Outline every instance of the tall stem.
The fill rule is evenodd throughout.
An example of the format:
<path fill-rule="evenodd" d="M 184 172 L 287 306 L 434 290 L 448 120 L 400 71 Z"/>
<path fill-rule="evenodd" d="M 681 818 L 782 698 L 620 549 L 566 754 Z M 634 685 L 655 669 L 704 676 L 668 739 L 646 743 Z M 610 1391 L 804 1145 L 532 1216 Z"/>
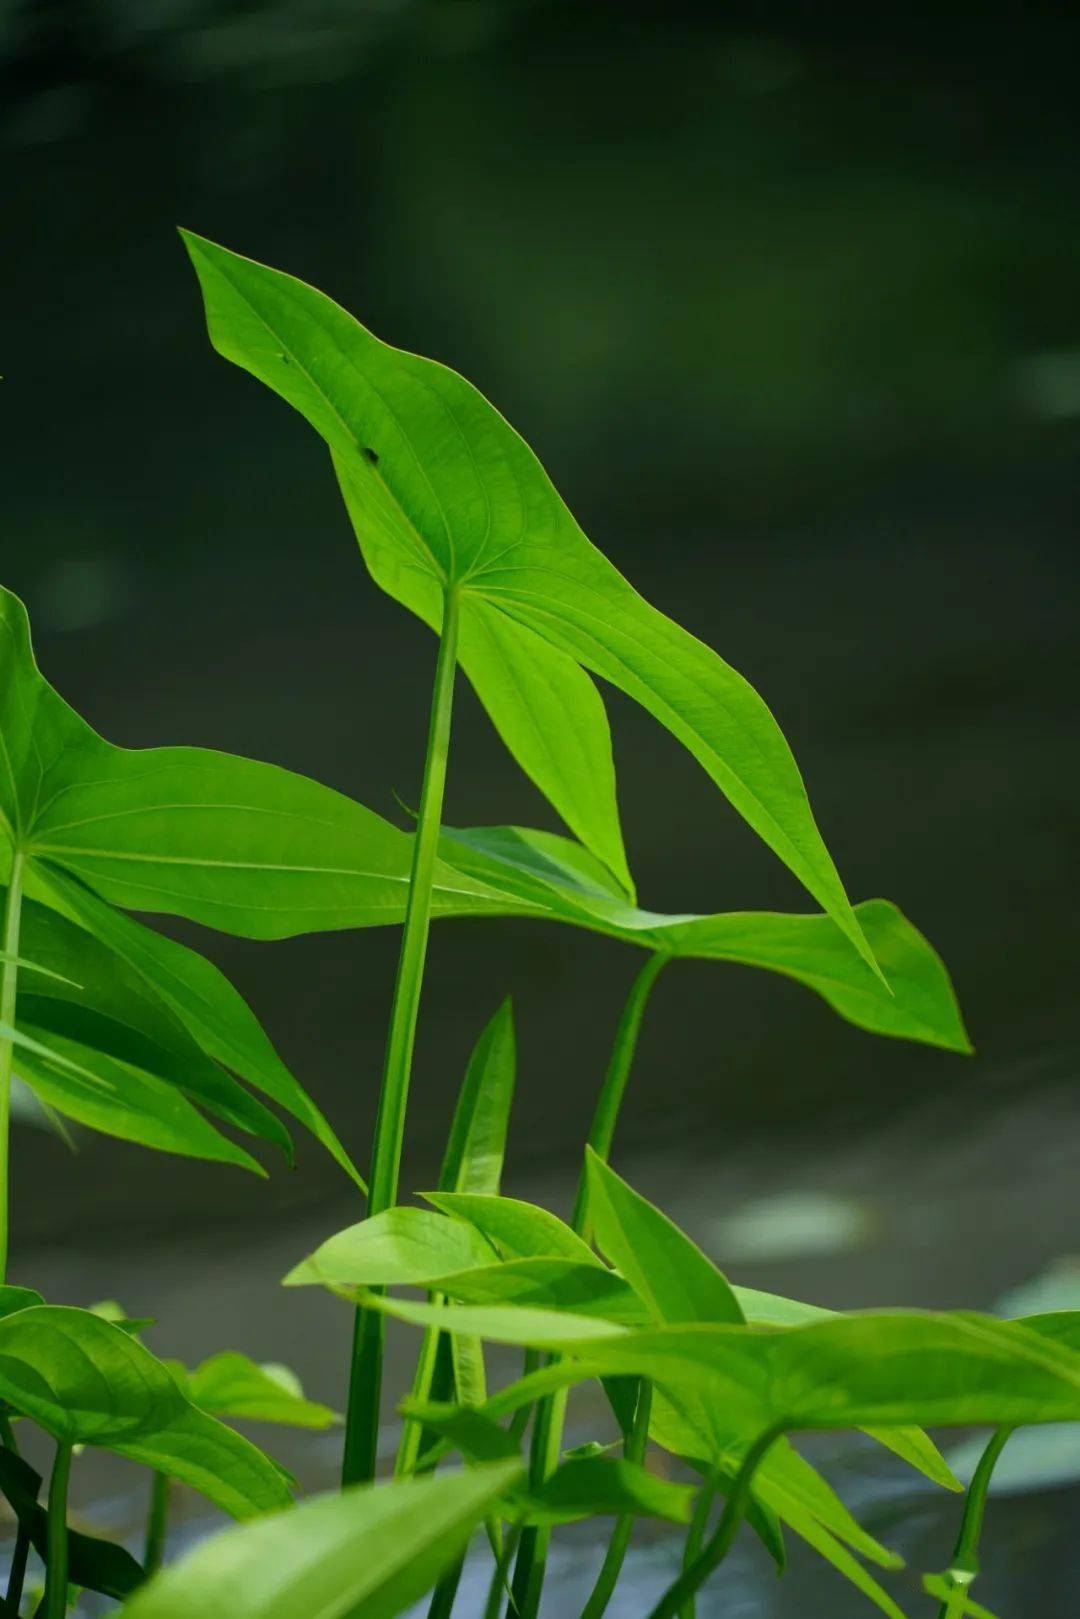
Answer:
<path fill-rule="evenodd" d="M 147 1516 L 143 1564 L 147 1574 L 155 1573 L 163 1563 L 168 1523 L 169 1497 L 169 1480 L 166 1474 L 154 1471 L 152 1476 L 150 1497 Z"/>
<path fill-rule="evenodd" d="M 623 1514 L 617 1520 L 594 1588 L 581 1614 L 581 1619 L 601 1619 L 607 1608 L 619 1577 L 629 1543 L 634 1523 L 634 1514 Z M 644 1459 L 647 1446 L 652 1400 L 652 1382 L 648 1379 L 641 1379 L 633 1427 L 625 1447 L 626 1460 L 640 1465 Z"/>
<path fill-rule="evenodd" d="M 445 596 L 412 865 L 375 1130 L 368 1207 L 369 1216 L 383 1212 L 396 1201 L 416 1027 L 430 922 L 431 899 L 447 769 L 458 634 L 458 596 L 452 586 Z M 378 1311 L 359 1309 L 356 1314 L 343 1464 L 343 1484 L 369 1481 L 375 1473 L 383 1361 L 384 1319 Z"/>
<path fill-rule="evenodd" d="M 670 957 L 663 952 L 652 952 L 635 976 L 622 1011 L 588 1137 L 588 1144 L 604 1162 L 608 1159 L 648 1000 L 658 975 Z M 523 1531 L 514 1576 L 514 1593 L 522 1619 L 536 1619 L 551 1533 L 547 1526 L 530 1526 Z M 535 1489 L 542 1483 L 560 1456 L 566 1401 L 565 1391 L 538 1403 L 530 1450 L 530 1482 Z M 582 1164 L 571 1223 L 578 1234 L 587 1237 L 587 1175 Z"/>
<path fill-rule="evenodd" d="M 651 952 L 634 979 L 622 1011 L 588 1135 L 588 1144 L 605 1163 L 609 1159 L 618 1117 L 635 1054 L 646 1006 L 657 978 L 671 956 L 661 952 Z M 584 1165 L 579 1178 L 572 1220 L 574 1231 L 587 1237 L 587 1177 Z"/>
<path fill-rule="evenodd" d="M 2 970 L 0 974 L 0 1022 L 10 1028 L 15 1025 L 18 969 L 17 964 L 25 855 L 17 849 L 13 854 L 4 917 Z M 14 1047 L 10 1037 L 0 1037 L 0 1285 L 6 1281 L 9 1240 L 9 1146 L 12 1074 Z"/>
<path fill-rule="evenodd" d="M 986 1445 L 967 1491 L 961 1525 L 950 1566 L 946 1577 L 952 1581 L 952 1593 L 940 1606 L 938 1619 L 960 1619 L 966 1611 L 966 1598 L 971 1584 L 979 1571 L 978 1550 L 989 1486 L 996 1463 L 1013 1429 L 1003 1425 L 995 1431 Z"/>
<path fill-rule="evenodd" d="M 42 1610 L 44 1619 L 65 1619 L 67 1608 L 68 1564 L 67 1497 L 73 1447 L 69 1443 L 59 1442 L 57 1448 L 50 1483 L 48 1499 L 46 1583 Z"/>
<path fill-rule="evenodd" d="M 682 1567 L 684 1571 L 692 1567 L 700 1554 L 718 1489 L 718 1474 L 715 1466 L 710 1468 L 699 1492 L 684 1548 Z M 692 1594 L 685 1602 L 681 1611 L 680 1619 L 696 1619 L 696 1599 Z"/>
<path fill-rule="evenodd" d="M 675 1619 L 711 1572 L 718 1566 L 730 1549 L 747 1507 L 754 1474 L 764 1455 L 784 1430 L 778 1426 L 763 1432 L 749 1449 L 734 1480 L 716 1531 L 699 1554 L 668 1589 L 649 1613 L 648 1619 Z"/>

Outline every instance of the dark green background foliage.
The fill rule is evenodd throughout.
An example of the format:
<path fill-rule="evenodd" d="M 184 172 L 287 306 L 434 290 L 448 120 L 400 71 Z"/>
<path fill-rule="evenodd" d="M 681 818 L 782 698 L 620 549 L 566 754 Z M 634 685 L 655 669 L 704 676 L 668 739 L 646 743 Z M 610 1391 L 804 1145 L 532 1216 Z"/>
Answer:
<path fill-rule="evenodd" d="M 793 743 L 824 833 L 854 899 L 886 893 L 926 932 L 952 969 L 979 1061 L 857 1034 L 800 987 L 733 965 L 685 962 L 657 989 L 619 1145 L 716 1161 L 779 1139 L 813 1162 L 856 1129 L 901 1130 L 905 1168 L 953 1131 L 955 1172 L 979 1199 L 947 1233 L 926 1225 L 920 1303 L 986 1305 L 1027 1266 L 1077 1246 L 1069 1214 L 1040 1208 L 1041 1249 L 1015 1235 L 1056 1151 L 1076 1053 L 1073 904 L 1061 898 L 1077 785 L 1068 676 L 1074 631 L 1076 443 L 1080 409 L 1077 27 L 1048 4 L 951 19 L 930 7 L 823 17 L 796 6 L 298 0 L 227 5 L 208 0 L 0 4 L 0 139 L 6 226 L 4 583 L 27 600 L 44 673 L 111 742 L 195 744 L 271 760 L 332 784 L 404 825 L 390 788 L 415 805 L 433 652 L 430 635 L 368 582 L 321 446 L 279 402 L 212 356 L 177 222 L 325 288 L 387 340 L 445 360 L 476 382 L 532 443 L 583 527 L 655 604 L 709 642 L 756 684 Z M 410 1114 L 406 1185 L 432 1185 L 466 1054 L 499 993 L 513 991 L 521 1056 L 509 1174 L 546 1173 L 583 1134 L 633 957 L 606 939 L 512 920 L 435 925 Z M 347 1222 L 347 1183 L 304 1141 L 296 1173 L 261 1182 L 94 1137 L 74 1160 L 47 1134 L 21 1132 L 15 1166 L 16 1236 L 25 1253 L 67 1231 L 129 1239 L 133 1206 L 148 1239 L 235 1223 L 237 1246 L 300 1210 L 328 1231 Z M 167 924 L 226 968 L 359 1161 L 366 1162 L 394 960 L 392 939 L 376 930 L 259 946 Z M 609 691 L 626 844 L 643 905 L 660 911 L 806 908 L 800 890 L 660 727 Z M 557 823 L 509 759 L 462 680 L 447 805 L 451 825 Z M 1001 1166 L 981 1158 L 981 1123 L 1021 1097 L 1031 1108 L 1002 1193 L 985 1192 Z M 896 1302 L 835 1270 L 818 1289 L 825 1303 Z"/>

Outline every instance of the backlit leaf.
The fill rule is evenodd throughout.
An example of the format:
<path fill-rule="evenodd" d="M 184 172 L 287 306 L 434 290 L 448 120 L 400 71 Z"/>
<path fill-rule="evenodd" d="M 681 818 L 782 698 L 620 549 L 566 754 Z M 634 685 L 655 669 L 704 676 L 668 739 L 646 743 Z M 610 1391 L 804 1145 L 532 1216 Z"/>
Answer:
<path fill-rule="evenodd" d="M 443 1275 L 488 1265 L 497 1257 L 489 1242 L 472 1226 L 420 1209 L 396 1206 L 333 1235 L 285 1277 L 285 1285 L 377 1286 L 388 1285 L 426 1285 Z"/>
<path fill-rule="evenodd" d="M 286 1515 L 271 1517 L 216 1535 L 150 1582 L 124 1610 L 129 1619 L 282 1619 L 392 1619 L 422 1595 L 463 1550 L 475 1527 L 522 1471 L 522 1463 L 510 1460 L 488 1467 L 360 1486 L 309 1500 Z"/>
<path fill-rule="evenodd" d="M 501 618 L 505 635 L 522 626 L 640 702 L 689 749 L 741 814 L 799 878 L 872 966 L 873 960 L 810 811 L 801 777 L 780 729 L 756 691 L 712 651 L 644 601 L 578 528 L 532 451 L 476 389 L 448 368 L 384 345 L 330 299 L 301 282 L 186 233 L 185 240 L 201 281 L 212 341 L 222 354 L 256 375 L 295 407 L 328 442 L 368 568 L 380 586 L 429 622 L 444 587 L 460 590 L 464 639 L 474 601 Z M 566 799 L 563 781 L 519 748 L 518 756 L 556 803 Z M 586 839 L 603 860 L 603 838 Z"/>

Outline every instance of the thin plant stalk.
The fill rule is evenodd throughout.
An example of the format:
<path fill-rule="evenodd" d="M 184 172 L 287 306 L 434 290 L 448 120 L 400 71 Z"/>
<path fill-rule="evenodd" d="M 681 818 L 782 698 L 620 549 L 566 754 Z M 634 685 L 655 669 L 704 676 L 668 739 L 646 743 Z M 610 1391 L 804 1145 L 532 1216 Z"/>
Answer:
<path fill-rule="evenodd" d="M 609 1157 L 619 1113 L 629 1077 L 648 1000 L 659 973 L 670 958 L 665 952 L 651 952 L 635 977 L 620 1016 L 611 1053 L 589 1131 L 588 1144 L 605 1163 Z M 522 1534 L 514 1578 L 514 1592 L 522 1619 L 536 1619 L 552 1530 L 546 1526 L 531 1526 Z M 564 1391 L 538 1403 L 530 1453 L 530 1482 L 536 1489 L 559 1460 L 567 1395 Z M 587 1179 L 584 1163 L 578 1183 L 572 1219 L 573 1230 L 587 1239 Z"/>
<path fill-rule="evenodd" d="M 483 1611 L 483 1619 L 500 1619 L 503 1609 L 504 1600 L 508 1593 L 507 1586 L 508 1571 L 519 1542 L 521 1531 L 521 1524 L 514 1524 L 507 1534 L 502 1558 L 496 1558 Z"/>
<path fill-rule="evenodd" d="M 439 1350 L 440 1332 L 430 1328 L 424 1334 L 414 1376 L 411 1397 L 418 1402 L 427 1402 L 431 1397 Z M 423 1423 L 406 1415 L 404 1419 L 393 1471 L 395 1477 L 407 1477 L 416 1471 L 423 1434 Z M 440 1307 L 445 1301 L 443 1294 L 430 1294 L 430 1303 Z"/>
<path fill-rule="evenodd" d="M 589 1147 L 606 1163 L 609 1159 L 618 1117 L 634 1058 L 645 1011 L 654 985 L 662 969 L 671 958 L 665 952 L 653 951 L 634 978 L 619 1020 L 611 1053 L 587 1138 Z M 587 1239 L 587 1176 L 583 1166 L 579 1179 L 572 1219 L 573 1229 Z"/>
<path fill-rule="evenodd" d="M 381 1213 L 396 1202 L 416 1028 L 430 923 L 431 900 L 447 771 L 458 636 L 459 606 L 456 590 L 449 588 L 445 596 L 409 887 L 374 1138 L 368 1205 L 369 1216 Z M 369 1481 L 375 1476 L 385 1327 L 381 1312 L 361 1308 L 356 1312 L 343 1462 L 343 1484 Z"/>
<path fill-rule="evenodd" d="M 68 1569 L 67 1498 L 73 1447 L 70 1443 L 60 1442 L 57 1447 L 50 1483 L 48 1499 L 46 1583 L 42 1607 L 43 1619 L 65 1619 L 67 1606 Z"/>
<path fill-rule="evenodd" d="M 156 1572 L 163 1562 L 167 1531 L 169 1504 L 169 1479 L 165 1474 L 153 1471 L 146 1525 L 143 1562 L 147 1575 Z"/>
<path fill-rule="evenodd" d="M 599 1619 L 605 1613 L 616 1586 L 629 1544 L 635 1519 L 633 1514 L 621 1514 L 616 1521 L 601 1568 L 592 1592 L 582 1611 L 581 1619 Z M 647 1446 L 652 1403 L 652 1382 L 648 1379 L 641 1379 L 633 1426 L 624 1449 L 626 1460 L 639 1465 L 643 1462 Z"/>
<path fill-rule="evenodd" d="M 732 1484 L 716 1531 L 695 1558 L 663 1595 L 648 1615 L 648 1619 L 677 1619 L 704 1581 L 727 1555 L 747 1509 L 754 1473 L 767 1452 L 783 1432 L 783 1428 L 778 1425 L 764 1431 L 748 1450 Z"/>
<path fill-rule="evenodd" d="M 427 1619 L 451 1619 L 453 1609 L 464 1566 L 465 1555 L 463 1551 L 448 1570 L 444 1571 L 434 1589 L 428 1610 Z"/>
<path fill-rule="evenodd" d="M 996 1464 L 1013 1430 L 1010 1426 L 1001 1426 L 993 1433 L 982 1454 L 966 1494 L 960 1530 L 946 1577 L 953 1583 L 950 1595 L 940 1606 L 938 1619 L 961 1619 L 967 1608 L 967 1596 L 971 1585 L 979 1571 L 978 1550 L 990 1482 Z"/>
<path fill-rule="evenodd" d="M 20 1525 L 18 1530 L 10 1568 L 6 1596 L 7 1606 L 13 1614 L 18 1615 L 21 1605 L 30 1545 L 29 1536 Z"/>
<path fill-rule="evenodd" d="M 684 1571 L 689 1569 L 700 1555 L 718 1487 L 718 1475 L 715 1468 L 711 1468 L 699 1492 L 684 1548 L 682 1566 Z M 696 1619 L 696 1599 L 692 1594 L 683 1606 L 679 1619 Z"/>
<path fill-rule="evenodd" d="M 3 925 L 3 962 L 0 971 L 0 1023 L 9 1028 L 14 1028 L 16 1011 L 20 922 L 25 855 L 18 849 L 13 852 Z M 9 1240 L 9 1147 L 11 1098 L 14 1046 L 11 1037 L 0 1037 L 0 1285 L 6 1281 Z"/>

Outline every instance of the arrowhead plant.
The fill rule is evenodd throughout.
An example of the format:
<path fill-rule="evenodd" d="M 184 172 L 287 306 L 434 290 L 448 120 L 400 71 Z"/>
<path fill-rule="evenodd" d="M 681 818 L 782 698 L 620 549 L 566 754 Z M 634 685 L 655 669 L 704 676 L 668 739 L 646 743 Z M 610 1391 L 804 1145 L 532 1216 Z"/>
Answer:
<path fill-rule="evenodd" d="M 580 1619 L 601 1619 L 616 1591 L 636 1523 L 648 1517 L 682 1538 L 680 1567 L 648 1619 L 694 1619 L 696 1599 L 746 1524 L 781 1573 L 794 1535 L 889 1619 L 905 1619 L 889 1581 L 903 1560 L 861 1523 L 797 1443 L 804 1432 L 857 1429 L 935 1489 L 962 1488 L 926 1428 L 986 1424 L 993 1432 L 964 1502 L 952 1566 L 922 1579 L 945 1619 L 990 1612 L 970 1599 L 993 1464 L 1016 1426 L 1080 1420 L 1080 1315 L 1066 1310 L 1009 1322 L 965 1312 L 840 1312 L 744 1286 L 609 1165 L 647 1005 L 662 972 L 684 957 L 758 968 L 799 982 L 854 1029 L 963 1054 L 972 1050 L 946 966 L 910 919 L 887 899 L 849 900 L 780 727 L 760 695 L 714 651 L 648 603 L 584 534 L 532 449 L 471 383 L 445 366 L 383 343 L 329 297 L 300 281 L 185 231 L 214 347 L 292 405 L 324 441 L 369 576 L 437 636 L 416 818 L 403 829 L 328 787 L 271 764 L 195 747 L 119 748 L 97 734 L 38 671 L 23 604 L 0 587 L 0 1487 L 16 1526 L 2 1615 L 23 1612 L 30 1559 L 45 1567 L 40 1619 L 64 1619 L 72 1586 L 122 1604 L 133 1619 L 394 1619 L 430 1592 L 429 1619 L 452 1619 L 470 1539 L 482 1528 L 492 1555 L 483 1619 L 539 1619 L 551 1534 L 585 1518 L 609 1522 L 608 1543 Z M 7 1282 L 11 1098 L 19 1082 L 51 1116 L 159 1150 L 266 1173 L 249 1143 L 294 1153 L 287 1119 L 302 1125 L 368 1198 L 363 1216 L 297 1259 L 284 1285 L 324 1287 L 349 1304 L 353 1321 L 340 1491 L 294 1506 L 295 1480 L 230 1424 L 255 1420 L 326 1431 L 340 1420 L 281 1366 L 220 1348 L 193 1367 L 154 1355 L 118 1304 L 74 1309 Z M 502 1192 L 518 1057 L 512 1005 L 487 985 L 437 1184 L 418 1204 L 400 1201 L 408 1100 L 431 922 L 508 916 L 584 929 L 636 950 L 636 967 L 597 1094 L 570 1220 Z M 401 928 L 368 1184 L 239 994 L 211 962 L 132 913 L 172 916 L 252 940 L 378 926 Z M 605 685 L 631 697 L 691 753 L 721 794 L 799 883 L 809 910 L 667 913 L 640 904 L 622 835 Z M 565 824 L 562 834 L 516 826 L 455 827 L 446 806 L 457 668 L 462 668 L 509 753 Z M 151 1471 L 145 1538 L 141 1553 L 68 1527 L 69 1477 L 84 1451 L 106 1450 Z M 375 1483 L 387 1318 L 422 1332 L 390 1480 Z M 171 1490 L 191 1487 L 239 1523 L 163 1570 Z M 615 1427 L 565 1449 L 566 1413 L 584 1384 L 600 1383 Z M 48 1485 L 21 1452 L 18 1434 L 29 1423 L 55 1447 Z M 491 1388 L 488 1341 L 521 1349 L 521 1375 Z"/>

